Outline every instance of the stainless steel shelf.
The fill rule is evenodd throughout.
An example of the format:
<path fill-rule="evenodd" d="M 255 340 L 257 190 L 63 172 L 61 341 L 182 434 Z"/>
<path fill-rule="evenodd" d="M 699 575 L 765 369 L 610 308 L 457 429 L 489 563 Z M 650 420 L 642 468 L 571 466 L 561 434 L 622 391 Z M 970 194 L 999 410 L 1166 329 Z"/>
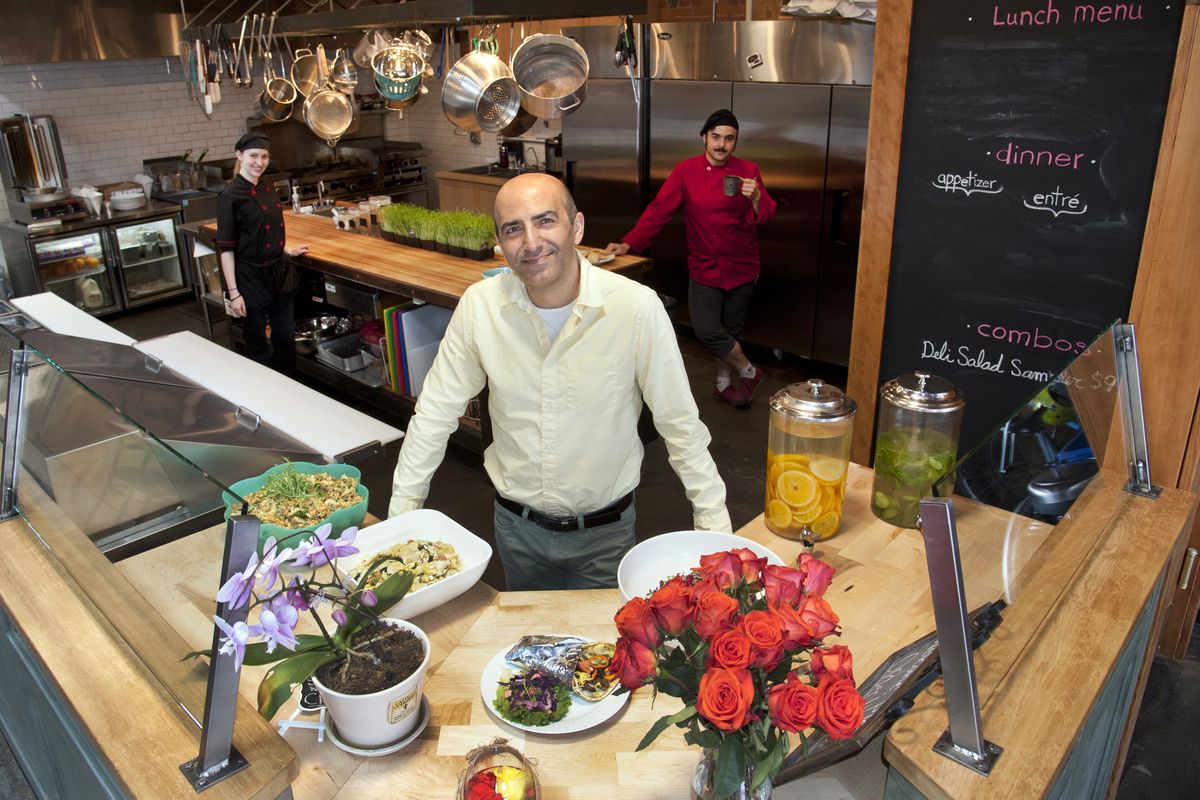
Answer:
<path fill-rule="evenodd" d="M 126 263 L 122 265 L 123 269 L 128 269 L 154 263 L 165 261 L 171 259 L 175 259 L 179 256 L 177 252 L 172 252 L 168 254 L 154 258 L 143 259 L 136 262 Z"/>
<path fill-rule="evenodd" d="M 69 281 L 102 273 L 108 268 L 105 264 L 100 266 L 86 269 L 64 276 L 58 276 L 51 278 L 40 276 L 41 282 L 44 286 Z"/>

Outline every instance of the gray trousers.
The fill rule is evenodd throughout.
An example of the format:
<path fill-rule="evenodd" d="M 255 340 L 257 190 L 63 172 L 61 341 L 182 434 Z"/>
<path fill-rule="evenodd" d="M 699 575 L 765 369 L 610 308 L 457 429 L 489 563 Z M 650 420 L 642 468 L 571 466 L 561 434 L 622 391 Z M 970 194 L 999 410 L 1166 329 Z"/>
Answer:
<path fill-rule="evenodd" d="M 617 586 L 617 569 L 623 555 L 635 545 L 635 504 L 631 503 L 616 522 L 596 527 L 564 532 L 549 531 L 495 503 L 494 522 L 495 539 L 506 577 L 506 588 L 511 591 L 526 590 L 610 588 Z"/>

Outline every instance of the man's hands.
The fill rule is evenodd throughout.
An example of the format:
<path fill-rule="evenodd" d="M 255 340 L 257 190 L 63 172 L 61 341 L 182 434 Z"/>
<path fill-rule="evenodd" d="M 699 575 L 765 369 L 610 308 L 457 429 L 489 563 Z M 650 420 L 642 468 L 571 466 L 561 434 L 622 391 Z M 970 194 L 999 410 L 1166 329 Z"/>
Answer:
<path fill-rule="evenodd" d="M 622 256 L 627 254 L 630 250 L 630 245 L 623 242 L 617 243 L 609 243 L 605 249 L 606 252 L 611 253 L 617 256 Z"/>
<path fill-rule="evenodd" d="M 755 212 L 757 213 L 761 196 L 761 191 L 758 182 L 753 179 L 748 179 L 744 178 L 742 181 L 741 191 L 742 195 L 750 201 Z"/>
<path fill-rule="evenodd" d="M 299 245 L 293 248 L 285 248 L 285 254 L 289 256 L 296 256 L 301 255 L 309 251 L 309 245 Z"/>
<path fill-rule="evenodd" d="M 239 293 L 236 298 L 229 301 L 229 305 L 230 313 L 236 318 L 246 317 L 246 304 L 243 296 Z"/>

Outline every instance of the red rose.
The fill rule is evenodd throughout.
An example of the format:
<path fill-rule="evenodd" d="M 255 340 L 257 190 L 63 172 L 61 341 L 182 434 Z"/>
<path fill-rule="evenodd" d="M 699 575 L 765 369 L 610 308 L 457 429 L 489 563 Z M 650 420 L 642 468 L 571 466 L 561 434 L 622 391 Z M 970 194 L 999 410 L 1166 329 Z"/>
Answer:
<path fill-rule="evenodd" d="M 780 621 L 776 614 L 770 611 L 751 611 L 743 617 L 738 627 L 752 645 L 753 653 L 751 664 L 769 671 L 779 664 L 783 656 L 783 642 Z"/>
<path fill-rule="evenodd" d="M 667 582 L 650 596 L 649 603 L 656 615 L 658 626 L 670 636 L 675 636 L 682 632 L 690 623 L 692 606 L 691 587 L 682 577 L 676 576 Z"/>
<path fill-rule="evenodd" d="M 620 635 L 636 640 L 648 648 L 656 647 L 660 639 L 660 635 L 657 625 L 657 618 L 651 605 L 645 598 L 634 597 L 625 604 L 614 616 L 614 621 Z"/>
<path fill-rule="evenodd" d="M 812 633 L 813 638 L 819 640 L 836 631 L 839 619 L 830 606 L 823 598 L 813 595 L 804 598 L 798 610 L 800 617 L 808 627 Z"/>
<path fill-rule="evenodd" d="M 814 634 L 796 609 L 786 604 L 773 608 L 779 621 L 784 647 L 789 651 L 801 646 L 806 646 L 812 643 Z"/>
<path fill-rule="evenodd" d="M 694 596 L 694 620 L 697 633 L 706 640 L 710 640 L 715 636 L 734 627 L 734 622 L 739 610 L 739 605 L 737 600 L 719 591 L 708 591 Z"/>
<path fill-rule="evenodd" d="M 805 573 L 803 588 L 803 595 L 819 597 L 823 595 L 831 582 L 835 572 L 832 567 L 807 553 L 802 553 L 798 559 L 798 565 L 801 571 Z"/>
<path fill-rule="evenodd" d="M 839 644 L 826 648 L 816 648 L 812 651 L 811 670 L 813 677 L 819 681 L 827 675 L 834 679 L 845 679 L 854 683 L 852 668 L 852 654 L 848 647 Z"/>
<path fill-rule="evenodd" d="M 801 570 L 779 565 L 772 565 L 768 564 L 764 568 L 762 577 L 767 601 L 770 606 L 778 606 L 784 604 L 795 607 L 799 602 L 801 595 L 801 588 L 805 580 L 806 573 Z"/>
<path fill-rule="evenodd" d="M 849 679 L 836 679 L 826 676 L 818 685 L 818 697 L 817 720 L 820 725 L 832 739 L 843 740 L 851 738 L 863 720 L 864 710 L 864 700 Z"/>
<path fill-rule="evenodd" d="M 635 640 L 621 636 L 617 640 L 611 667 L 622 685 L 631 692 L 654 680 L 657 668 L 657 657 L 654 650 Z"/>
<path fill-rule="evenodd" d="M 708 653 L 709 664 L 717 666 L 728 668 L 749 666 L 753 653 L 753 647 L 750 641 L 739 627 L 719 634 L 712 640 Z"/>
<path fill-rule="evenodd" d="M 746 669 L 713 667 L 708 669 L 700 679 L 696 707 L 698 713 L 721 731 L 736 731 L 749 720 L 749 712 L 754 699 L 754 685 L 750 672 Z"/>
<path fill-rule="evenodd" d="M 771 721 L 778 728 L 787 732 L 798 733 L 810 727 L 817 718 L 819 691 L 801 679 L 793 672 L 788 674 L 786 682 L 771 687 L 768 696 L 768 708 Z"/>

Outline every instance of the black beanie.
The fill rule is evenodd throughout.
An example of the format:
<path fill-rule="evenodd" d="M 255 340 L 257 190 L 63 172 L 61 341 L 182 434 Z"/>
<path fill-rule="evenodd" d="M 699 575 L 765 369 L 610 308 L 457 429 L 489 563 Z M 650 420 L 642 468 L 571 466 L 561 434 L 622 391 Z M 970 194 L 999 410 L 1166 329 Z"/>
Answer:
<path fill-rule="evenodd" d="M 705 122 L 700 133 L 701 136 L 705 136 L 710 129 L 724 125 L 730 126 L 736 130 L 739 128 L 737 119 L 729 109 L 719 109 L 711 114 Z"/>
<path fill-rule="evenodd" d="M 250 149 L 260 149 L 269 150 L 270 146 L 270 141 L 268 137 L 260 133 L 252 131 L 247 133 L 240 137 L 235 145 L 235 151 L 241 152 Z"/>

